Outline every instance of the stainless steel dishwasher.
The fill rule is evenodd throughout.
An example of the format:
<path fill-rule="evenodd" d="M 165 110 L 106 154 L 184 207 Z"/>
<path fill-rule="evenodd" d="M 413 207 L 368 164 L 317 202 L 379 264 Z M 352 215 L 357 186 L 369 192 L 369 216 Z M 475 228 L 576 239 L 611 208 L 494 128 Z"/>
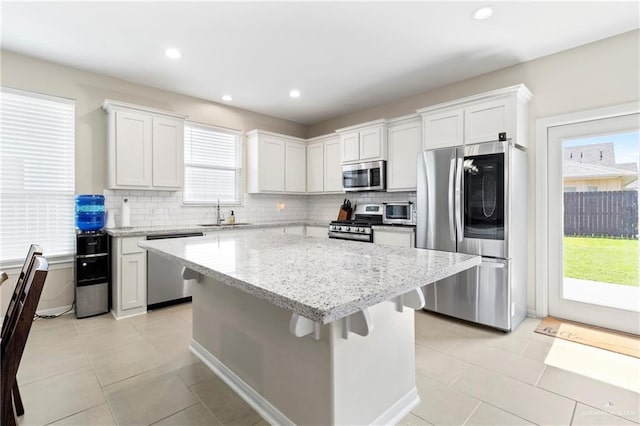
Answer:
<path fill-rule="evenodd" d="M 191 301 L 192 292 L 191 288 L 192 280 L 184 280 L 182 277 L 182 266 L 158 255 L 149 252 L 147 259 L 147 309 L 149 310 L 180 303 Z M 205 235 L 201 232 L 196 232 L 192 233 L 185 233 L 148 236 L 147 240 L 169 239 L 201 236 Z"/>

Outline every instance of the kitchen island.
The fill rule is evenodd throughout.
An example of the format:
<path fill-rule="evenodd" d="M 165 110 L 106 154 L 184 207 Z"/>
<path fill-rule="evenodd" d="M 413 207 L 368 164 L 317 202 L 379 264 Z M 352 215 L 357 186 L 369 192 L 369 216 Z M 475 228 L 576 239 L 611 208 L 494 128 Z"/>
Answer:
<path fill-rule="evenodd" d="M 290 235 L 266 234 L 257 230 L 218 233 L 205 237 L 140 242 L 139 246 L 185 266 L 185 276 L 198 279 L 193 286 L 193 337 L 191 349 L 198 356 L 269 422 L 275 424 L 388 424 L 400 421 L 419 401 L 415 385 L 414 332 L 414 310 L 425 305 L 420 287 L 480 264 L 480 257 L 463 254 L 380 246 L 365 243 Z"/>

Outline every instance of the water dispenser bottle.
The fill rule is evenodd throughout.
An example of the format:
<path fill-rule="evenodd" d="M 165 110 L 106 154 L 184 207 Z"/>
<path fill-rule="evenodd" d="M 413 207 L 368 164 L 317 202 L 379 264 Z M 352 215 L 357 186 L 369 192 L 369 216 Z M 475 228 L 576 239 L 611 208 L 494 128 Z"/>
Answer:
<path fill-rule="evenodd" d="M 105 222 L 105 215 L 104 196 L 100 195 L 78 195 L 76 198 L 76 226 L 79 230 L 84 232 L 89 231 L 97 231 L 103 229 Z"/>

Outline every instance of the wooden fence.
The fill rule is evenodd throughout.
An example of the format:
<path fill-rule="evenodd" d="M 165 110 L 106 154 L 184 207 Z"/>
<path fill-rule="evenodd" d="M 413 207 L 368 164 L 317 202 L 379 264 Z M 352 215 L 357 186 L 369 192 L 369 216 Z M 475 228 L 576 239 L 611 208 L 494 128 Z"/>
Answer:
<path fill-rule="evenodd" d="M 564 192 L 564 234 L 568 236 L 586 236 L 607 237 L 638 238 L 638 190 L 628 191 L 580 192 Z"/>

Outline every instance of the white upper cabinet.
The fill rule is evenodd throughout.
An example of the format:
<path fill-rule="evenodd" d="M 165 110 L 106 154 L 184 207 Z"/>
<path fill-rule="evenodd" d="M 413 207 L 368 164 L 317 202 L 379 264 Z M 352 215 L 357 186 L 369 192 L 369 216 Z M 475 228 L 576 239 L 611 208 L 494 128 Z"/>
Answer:
<path fill-rule="evenodd" d="M 324 141 L 324 174 L 323 178 L 324 184 L 324 193 L 342 193 L 344 192 L 342 184 L 342 162 L 340 137 L 337 135 L 332 135 L 330 138 Z"/>
<path fill-rule="evenodd" d="M 507 96 L 498 99 L 475 103 L 469 106 L 464 109 L 465 143 L 470 144 L 496 140 L 498 139 L 498 133 L 505 132 L 508 138 L 514 137 L 515 116 L 514 115 L 514 98 Z"/>
<path fill-rule="evenodd" d="M 383 119 L 336 130 L 340 134 L 342 149 L 342 163 L 350 163 L 368 161 L 387 160 L 386 120 Z"/>
<path fill-rule="evenodd" d="M 247 133 L 247 189 L 249 193 L 306 193 L 306 145 L 304 141 L 297 138 L 268 132 L 260 130 L 253 130 Z"/>
<path fill-rule="evenodd" d="M 332 193 L 342 193 L 342 170 L 341 141 L 337 133 L 313 138 L 308 140 L 307 151 L 307 193 L 313 194 Z"/>
<path fill-rule="evenodd" d="M 387 188 L 387 191 L 415 191 L 417 179 L 417 154 L 422 151 L 422 123 L 421 116 L 414 115 L 403 117 L 389 121 L 388 134 Z"/>
<path fill-rule="evenodd" d="M 526 131 L 527 127 L 527 115 L 528 103 L 533 96 L 524 84 L 513 86 L 421 109 L 417 111 L 423 117 L 424 142 L 423 146 L 425 150 L 444 147 L 478 143 L 498 140 L 498 133 L 506 133 L 506 137 L 519 145 L 526 147 L 527 143 Z"/>
<path fill-rule="evenodd" d="M 304 143 L 291 141 L 286 141 L 285 146 L 285 192 L 306 193 L 306 144 Z"/>
<path fill-rule="evenodd" d="M 464 128 L 463 123 L 464 113 L 463 109 L 454 109 L 444 112 L 437 112 L 423 115 L 424 139 L 425 143 L 424 150 L 445 147 L 462 145 L 464 140 L 463 135 Z M 428 147 L 426 142 L 428 140 Z"/>
<path fill-rule="evenodd" d="M 360 141 L 359 132 L 352 132 L 341 135 L 342 145 L 342 157 L 344 162 L 358 161 L 360 158 L 360 150 L 359 145 Z"/>
<path fill-rule="evenodd" d="M 183 156 L 185 116 L 135 105 L 105 99 L 103 107 L 108 113 L 108 143 L 109 147 L 108 188 L 113 189 L 127 189 L 176 190 L 182 188 L 184 168 Z"/>
<path fill-rule="evenodd" d="M 324 145 L 323 141 L 319 141 L 308 144 L 306 148 L 307 154 L 307 187 L 306 189 L 308 193 L 322 193 L 324 190 Z"/>
<path fill-rule="evenodd" d="M 154 117 L 153 122 L 153 138 L 152 161 L 153 167 L 152 172 L 153 176 L 152 181 L 154 187 L 173 188 L 180 188 L 183 186 L 184 166 L 184 120 L 179 120 L 170 118 Z"/>

